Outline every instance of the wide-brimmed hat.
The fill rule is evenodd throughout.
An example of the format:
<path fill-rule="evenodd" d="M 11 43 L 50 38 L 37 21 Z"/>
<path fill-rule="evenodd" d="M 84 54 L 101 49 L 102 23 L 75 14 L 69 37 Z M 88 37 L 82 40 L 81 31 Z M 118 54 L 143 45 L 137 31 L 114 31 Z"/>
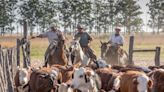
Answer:
<path fill-rule="evenodd" d="M 84 26 L 79 24 L 77 26 L 78 29 L 84 29 Z"/>
<path fill-rule="evenodd" d="M 115 27 L 115 31 L 121 31 L 121 29 L 117 27 L 116 29 Z"/>
<path fill-rule="evenodd" d="M 51 28 L 54 27 L 54 28 L 58 28 L 58 25 L 55 23 L 52 23 L 52 25 L 51 23 L 49 27 Z"/>

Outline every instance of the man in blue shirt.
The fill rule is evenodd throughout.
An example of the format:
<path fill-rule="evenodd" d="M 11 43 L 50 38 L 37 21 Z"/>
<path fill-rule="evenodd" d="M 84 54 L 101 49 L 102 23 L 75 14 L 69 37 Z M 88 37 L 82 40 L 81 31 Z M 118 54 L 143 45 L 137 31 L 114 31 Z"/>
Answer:
<path fill-rule="evenodd" d="M 85 54 L 92 59 L 97 59 L 96 55 L 94 54 L 92 49 L 89 47 L 89 43 L 93 40 L 91 36 L 85 31 L 84 32 L 84 27 L 81 25 L 79 25 L 77 26 L 78 32 L 75 34 L 74 39 L 79 39 L 80 38 L 79 42 Z"/>

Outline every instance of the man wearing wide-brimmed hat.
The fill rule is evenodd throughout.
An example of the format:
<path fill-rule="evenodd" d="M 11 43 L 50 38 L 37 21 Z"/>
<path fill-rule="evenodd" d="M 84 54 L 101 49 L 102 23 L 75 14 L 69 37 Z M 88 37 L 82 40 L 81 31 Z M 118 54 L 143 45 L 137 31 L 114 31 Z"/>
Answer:
<path fill-rule="evenodd" d="M 61 31 L 59 29 L 57 24 L 51 24 L 49 28 L 50 28 L 49 31 L 48 31 L 37 36 L 36 37 L 42 38 L 46 38 L 47 37 L 50 44 L 49 45 L 45 53 L 45 65 L 43 66 L 47 66 L 47 65 L 49 61 L 49 57 L 52 57 L 55 53 L 57 51 L 56 47 L 57 49 L 58 43 L 58 42 L 62 43 L 65 48 L 65 52 L 66 51 L 65 40 L 65 38 Z"/>
<path fill-rule="evenodd" d="M 58 28 L 59 28 L 57 24 L 54 23 L 50 25 L 50 30 L 42 34 L 41 34 L 38 36 L 36 37 L 43 38 L 47 37 L 49 42 L 50 43 L 55 40 L 58 41 L 60 36 L 60 41 L 63 40 L 64 42 L 65 38 L 64 35 L 62 33 Z"/>
<path fill-rule="evenodd" d="M 115 34 L 112 35 L 109 39 L 108 44 L 109 42 L 112 46 L 117 47 L 123 46 L 124 42 L 123 36 L 120 34 L 121 29 L 119 28 L 115 28 Z"/>
<path fill-rule="evenodd" d="M 74 39 L 79 39 L 79 42 L 84 52 L 89 58 L 93 59 L 97 59 L 96 55 L 94 54 L 92 49 L 89 47 L 89 43 L 93 40 L 91 36 L 85 31 L 85 27 L 82 25 L 78 24 L 77 27 L 77 32 L 74 37 Z"/>

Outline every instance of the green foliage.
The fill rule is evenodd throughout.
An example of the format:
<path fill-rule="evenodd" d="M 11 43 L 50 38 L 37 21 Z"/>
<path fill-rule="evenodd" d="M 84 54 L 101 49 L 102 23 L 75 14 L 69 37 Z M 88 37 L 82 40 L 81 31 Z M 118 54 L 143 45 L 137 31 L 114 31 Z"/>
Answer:
<path fill-rule="evenodd" d="M 150 1 L 147 5 L 149 8 L 149 12 L 148 13 L 150 14 L 150 18 L 151 18 L 149 21 L 148 25 L 153 29 L 153 33 L 155 33 L 155 28 L 157 28 L 157 32 L 159 33 L 159 29 L 161 29 L 164 25 L 164 1 L 162 0 L 150 0 Z"/>
<path fill-rule="evenodd" d="M 1 0 L 0 5 L 0 23 L 1 33 L 4 33 L 8 31 L 13 31 L 13 27 L 12 24 L 15 20 L 15 15 L 14 11 L 18 8 L 16 6 L 17 0 Z"/>
<path fill-rule="evenodd" d="M 19 6 L 19 14 L 21 15 L 22 19 L 19 20 L 26 20 L 28 23 L 30 27 L 35 27 L 33 26 L 39 25 L 42 29 L 42 31 L 44 31 L 46 26 L 47 26 L 54 21 L 53 19 L 56 14 L 56 9 L 55 11 L 56 7 L 55 2 L 54 2 L 51 0 L 30 0 L 26 1 L 22 1 L 24 2 Z"/>
<path fill-rule="evenodd" d="M 128 29 L 127 30 L 129 33 L 131 30 L 131 26 L 132 28 L 133 24 L 136 24 L 135 28 L 136 27 L 139 27 L 136 25 L 139 25 L 141 22 L 142 21 L 138 22 L 135 22 L 137 21 L 140 14 L 141 14 L 143 13 L 139 10 L 141 9 L 139 5 L 138 5 L 136 0 L 119 0 L 119 2 L 117 4 L 117 11 L 119 15 L 118 18 L 120 19 L 117 19 L 121 21 L 119 22 Z M 138 24 L 136 23 L 140 23 Z"/>

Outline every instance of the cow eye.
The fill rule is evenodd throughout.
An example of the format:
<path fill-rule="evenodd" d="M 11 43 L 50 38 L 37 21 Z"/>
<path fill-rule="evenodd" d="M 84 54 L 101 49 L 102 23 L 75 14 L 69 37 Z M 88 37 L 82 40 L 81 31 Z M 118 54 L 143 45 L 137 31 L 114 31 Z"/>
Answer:
<path fill-rule="evenodd" d="M 81 78 L 83 78 L 83 75 L 78 76 Z"/>

